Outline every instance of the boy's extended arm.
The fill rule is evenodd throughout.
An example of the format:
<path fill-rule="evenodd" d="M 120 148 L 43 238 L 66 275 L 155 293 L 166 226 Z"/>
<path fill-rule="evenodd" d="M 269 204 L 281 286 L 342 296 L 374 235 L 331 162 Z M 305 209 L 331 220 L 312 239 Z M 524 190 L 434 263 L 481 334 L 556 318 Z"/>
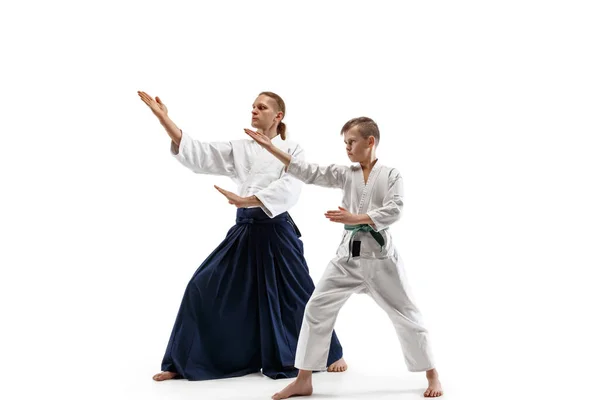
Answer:
<path fill-rule="evenodd" d="M 346 179 L 347 167 L 335 165 L 321 166 L 303 161 L 299 157 L 293 156 L 285 152 L 273 145 L 270 138 L 260 132 L 256 132 L 245 128 L 245 132 L 259 144 L 282 162 L 286 167 L 286 171 L 303 182 L 309 184 L 315 184 L 320 186 L 342 188 Z"/>

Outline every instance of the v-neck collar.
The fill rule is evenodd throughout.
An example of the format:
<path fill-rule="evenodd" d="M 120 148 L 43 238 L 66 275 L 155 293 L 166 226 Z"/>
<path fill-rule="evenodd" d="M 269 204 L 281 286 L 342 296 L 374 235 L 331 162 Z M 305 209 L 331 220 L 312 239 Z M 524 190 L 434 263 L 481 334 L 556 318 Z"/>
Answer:
<path fill-rule="evenodd" d="M 379 175 L 382 166 L 381 162 L 378 158 L 376 162 L 371 170 L 367 179 L 367 182 L 364 181 L 364 175 L 360 163 L 357 173 L 360 174 L 360 180 L 362 184 L 362 187 L 360 187 L 360 200 L 358 206 L 358 213 L 366 213 L 370 199 L 372 195 L 372 188 Z"/>
<path fill-rule="evenodd" d="M 281 149 L 283 148 L 284 142 L 280 135 L 279 134 L 272 138 L 271 139 L 272 144 Z M 263 149 L 265 151 L 267 150 L 265 148 L 255 141 L 251 139 L 254 144 L 254 145 L 258 146 L 258 149 L 259 153 L 263 153 Z"/>
<path fill-rule="evenodd" d="M 272 138 L 271 140 L 273 144 L 278 145 L 278 147 L 282 144 L 283 140 L 280 134 L 279 134 Z"/>
<path fill-rule="evenodd" d="M 251 139 L 251 148 L 254 147 L 254 156 L 262 158 L 268 152 L 265 148 L 255 141 Z M 271 139 L 272 144 L 281 149 L 284 150 L 285 144 L 280 135 L 279 134 L 272 138 Z M 271 157 L 273 156 L 268 156 Z"/>
<path fill-rule="evenodd" d="M 373 174 L 380 166 L 381 164 L 378 158 L 377 160 L 376 158 L 375 163 L 371 169 L 367 178 L 367 181 L 364 180 L 364 172 L 362 167 L 359 162 L 359 164 L 358 164 L 362 179 L 361 178 L 361 183 L 362 181 L 364 187 L 368 186 L 370 181 L 372 180 Z"/>

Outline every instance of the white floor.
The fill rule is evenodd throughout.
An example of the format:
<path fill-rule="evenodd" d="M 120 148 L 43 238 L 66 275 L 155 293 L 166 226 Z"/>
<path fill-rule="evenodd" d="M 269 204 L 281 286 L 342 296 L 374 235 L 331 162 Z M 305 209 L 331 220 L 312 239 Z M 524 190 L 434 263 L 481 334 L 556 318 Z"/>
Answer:
<path fill-rule="evenodd" d="M 118 389 L 130 393 L 132 397 L 126 398 L 183 400 L 190 399 L 270 399 L 271 395 L 293 380 L 272 380 L 259 374 L 254 374 L 243 377 L 223 380 L 193 382 L 178 380 L 157 383 L 150 380 L 150 376 L 138 373 L 126 380 L 120 381 Z M 314 392 L 312 398 L 319 399 L 334 399 L 338 400 L 351 399 L 421 399 L 426 381 L 422 375 L 414 376 L 408 373 L 400 374 L 395 376 L 391 373 L 376 374 L 365 371 L 360 368 L 350 368 L 346 373 L 318 373 L 313 376 Z M 445 398 L 458 398 L 448 394 Z"/>

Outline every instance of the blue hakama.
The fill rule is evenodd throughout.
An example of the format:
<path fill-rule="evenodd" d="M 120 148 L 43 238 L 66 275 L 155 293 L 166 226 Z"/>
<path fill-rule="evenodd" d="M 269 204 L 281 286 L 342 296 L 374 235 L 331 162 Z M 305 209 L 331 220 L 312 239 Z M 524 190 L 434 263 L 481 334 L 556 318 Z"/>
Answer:
<path fill-rule="evenodd" d="M 179 373 L 180 377 L 190 380 L 203 380 L 235 377 L 261 371 L 265 375 L 273 379 L 297 377 L 298 370 L 294 368 L 295 353 L 305 307 L 315 287 L 310 275 L 303 253 L 303 246 L 298 229 L 287 212 L 270 219 L 261 208 L 238 208 L 236 224 L 229 230 L 225 239 L 199 267 L 188 284 L 175 322 L 162 364 L 162 370 Z M 332 336 L 327 365 L 331 364 L 342 357 L 342 349 L 334 331 Z"/>

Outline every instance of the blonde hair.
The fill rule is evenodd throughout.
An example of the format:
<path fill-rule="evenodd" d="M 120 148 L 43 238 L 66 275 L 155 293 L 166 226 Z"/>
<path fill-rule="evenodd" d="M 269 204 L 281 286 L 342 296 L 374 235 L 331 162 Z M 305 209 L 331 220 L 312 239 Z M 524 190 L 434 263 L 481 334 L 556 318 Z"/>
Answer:
<path fill-rule="evenodd" d="M 366 117 L 357 117 L 359 118 L 354 118 L 345 123 L 341 130 L 341 135 L 342 135 L 353 127 L 357 126 L 358 131 L 362 137 L 366 139 L 371 136 L 373 136 L 375 140 L 375 145 L 379 144 L 380 137 L 380 133 L 377 125 L 373 119 Z"/>

